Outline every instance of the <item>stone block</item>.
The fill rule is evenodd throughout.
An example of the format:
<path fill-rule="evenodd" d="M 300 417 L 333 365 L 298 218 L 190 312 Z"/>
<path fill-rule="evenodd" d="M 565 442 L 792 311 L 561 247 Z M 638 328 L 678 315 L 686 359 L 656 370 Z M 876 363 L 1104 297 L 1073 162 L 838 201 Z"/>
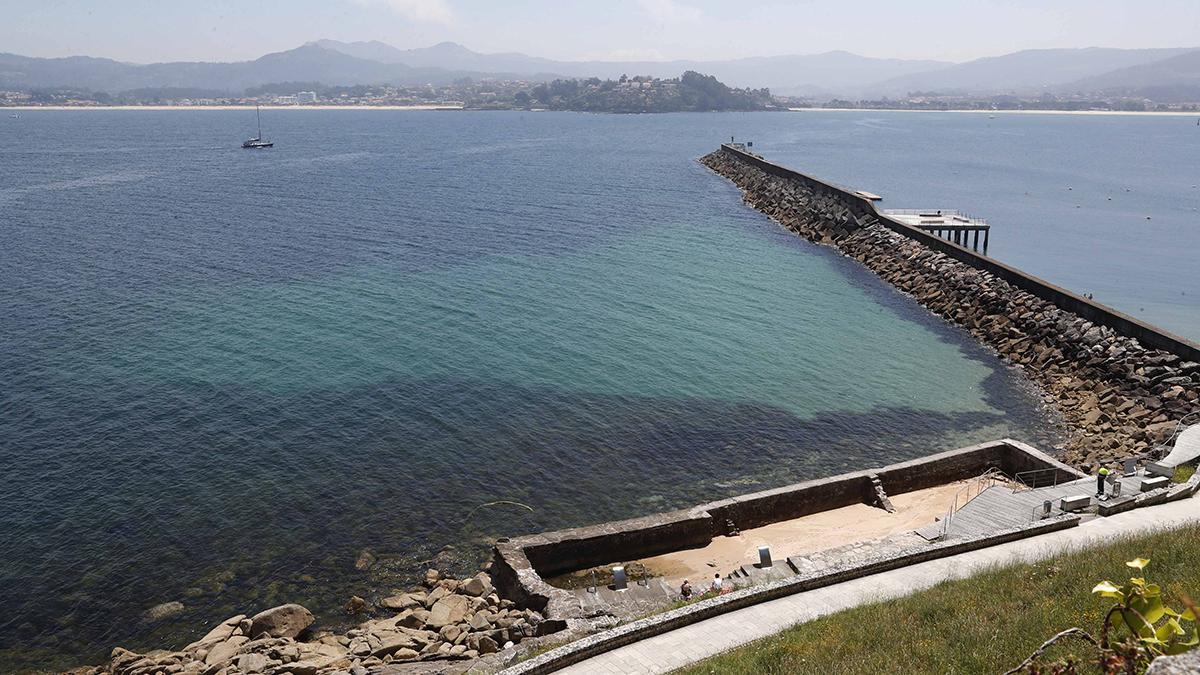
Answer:
<path fill-rule="evenodd" d="M 1075 511 L 1085 508 L 1091 504 L 1091 496 L 1087 495 L 1075 495 L 1073 496 L 1063 497 L 1060 502 L 1060 507 L 1062 511 L 1067 512 Z"/>
<path fill-rule="evenodd" d="M 1157 476 L 1150 478 L 1143 478 L 1140 485 L 1141 492 L 1146 492 L 1169 486 L 1170 482 L 1169 478 L 1165 476 Z"/>

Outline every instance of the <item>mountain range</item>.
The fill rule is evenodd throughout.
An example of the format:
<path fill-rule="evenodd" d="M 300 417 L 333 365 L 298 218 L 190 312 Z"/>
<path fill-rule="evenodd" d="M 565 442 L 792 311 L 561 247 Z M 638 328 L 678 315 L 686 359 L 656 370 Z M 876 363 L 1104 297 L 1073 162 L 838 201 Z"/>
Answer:
<path fill-rule="evenodd" d="M 247 88 L 270 83 L 296 81 L 330 84 L 444 84 L 463 77 L 496 77 L 496 72 L 458 72 L 440 68 L 413 67 L 397 63 L 387 63 L 359 58 L 342 52 L 308 44 L 292 50 L 268 54 L 253 61 L 233 62 L 171 62 L 142 65 L 119 62 L 109 59 L 80 56 L 61 58 L 36 58 L 0 53 L 0 89 L 73 88 L 114 93 L 145 88 L 187 88 L 238 94 Z"/>
<path fill-rule="evenodd" d="M 555 75 L 561 77 L 589 77 L 616 78 L 622 75 L 646 75 L 659 78 L 676 77 L 689 70 L 710 74 L 722 81 L 740 87 L 809 90 L 832 90 L 862 87 L 881 80 L 949 67 L 952 63 L 928 60 L 881 59 L 865 57 L 843 51 L 833 51 L 820 54 L 746 58 L 722 61 L 675 60 L 671 61 L 558 61 L 516 53 L 480 54 L 455 43 L 445 42 L 426 48 L 402 50 L 378 41 L 345 43 L 331 40 L 321 40 L 313 44 L 356 57 L 389 63 L 478 71 L 518 73 L 524 75 Z"/>
<path fill-rule="evenodd" d="M 916 91 L 931 91 L 973 94 L 1009 93 L 1033 93 L 1045 90 L 1078 88 L 1081 81 L 1098 77 L 1116 70 L 1145 65 L 1187 53 L 1189 49 L 1147 49 L 1133 50 L 1102 48 L 1050 49 L 1028 50 L 997 57 L 987 57 L 929 72 L 919 73 L 882 82 L 877 86 L 886 93 L 900 94 Z"/>
<path fill-rule="evenodd" d="M 1200 90 L 1200 51 L 1189 51 L 1163 60 L 1127 66 L 1079 80 L 1071 85 L 1081 91 L 1100 91 L 1115 94 L 1142 96 L 1165 102 L 1196 101 L 1195 93 Z"/>
<path fill-rule="evenodd" d="M 169 62 L 140 65 L 93 57 L 38 58 L 0 53 L 0 89 L 19 90 L 66 88 L 116 93 L 147 88 L 178 88 L 238 94 L 250 87 L 282 82 L 318 82 L 328 85 L 377 84 L 447 84 L 464 77 L 544 81 L 557 78 L 616 77 L 622 74 L 676 77 L 688 69 L 708 74 L 735 87 L 770 88 L 776 93 L 822 97 L 846 96 L 855 97 L 901 96 L 914 92 L 960 93 L 972 95 L 1105 92 L 1139 96 L 1151 91 L 1166 92 L 1179 100 L 1200 100 L 1200 48 L 1142 49 L 1137 50 L 1104 48 L 1028 50 L 956 64 L 942 61 L 869 58 L 843 51 L 810 54 L 706 61 L 559 61 L 518 53 L 481 54 L 449 41 L 425 48 L 400 49 L 382 42 L 344 42 L 321 40 L 244 62 Z"/>

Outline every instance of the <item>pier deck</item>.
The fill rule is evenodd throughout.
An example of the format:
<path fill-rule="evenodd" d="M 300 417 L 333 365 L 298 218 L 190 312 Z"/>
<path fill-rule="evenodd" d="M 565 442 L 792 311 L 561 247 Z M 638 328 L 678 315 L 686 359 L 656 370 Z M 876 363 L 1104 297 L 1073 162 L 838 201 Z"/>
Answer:
<path fill-rule="evenodd" d="M 970 246 L 973 250 L 982 251 L 986 256 L 990 235 L 990 226 L 986 221 L 952 209 L 888 209 L 881 213 L 906 225 L 920 229 L 965 247 Z M 980 236 L 982 232 L 982 249 L 980 245 Z"/>
<path fill-rule="evenodd" d="M 1052 502 L 1051 515 L 1062 514 L 1058 504 L 1062 498 L 1088 494 L 1091 498 L 1085 508 L 1093 508 L 1099 503 L 1094 496 L 1096 492 L 1096 477 L 1088 477 L 1056 485 L 1014 491 L 1010 485 L 994 485 L 984 490 L 955 513 L 946 529 L 946 538 L 975 537 L 1026 524 L 1039 519 L 1038 513 L 1046 500 Z M 1120 498 L 1109 498 L 1107 504 L 1131 498 L 1138 494 L 1144 474 L 1139 473 L 1134 475 L 1117 477 L 1122 485 Z M 915 531 L 925 539 L 932 540 L 941 537 L 943 526 L 939 520 Z"/>

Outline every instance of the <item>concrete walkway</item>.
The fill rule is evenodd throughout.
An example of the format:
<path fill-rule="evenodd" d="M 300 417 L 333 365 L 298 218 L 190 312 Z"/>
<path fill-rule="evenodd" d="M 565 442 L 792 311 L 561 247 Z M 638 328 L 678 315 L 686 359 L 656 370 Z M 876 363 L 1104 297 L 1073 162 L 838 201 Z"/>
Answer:
<path fill-rule="evenodd" d="M 910 566 L 790 596 L 728 613 L 626 646 L 558 671 L 574 675 L 599 674 L 665 673 L 828 614 L 860 605 L 903 596 L 934 585 L 944 580 L 968 577 L 994 565 L 1043 559 L 1068 550 L 1097 544 L 1126 535 L 1200 522 L 1200 499 L 1192 498 L 1157 506 L 1146 507 L 1104 518 L 1095 518 L 1082 523 L 1077 527 Z"/>
<path fill-rule="evenodd" d="M 1169 467 L 1174 467 L 1191 462 L 1200 456 L 1200 423 L 1196 423 L 1186 427 L 1177 435 L 1172 450 L 1160 463 Z"/>

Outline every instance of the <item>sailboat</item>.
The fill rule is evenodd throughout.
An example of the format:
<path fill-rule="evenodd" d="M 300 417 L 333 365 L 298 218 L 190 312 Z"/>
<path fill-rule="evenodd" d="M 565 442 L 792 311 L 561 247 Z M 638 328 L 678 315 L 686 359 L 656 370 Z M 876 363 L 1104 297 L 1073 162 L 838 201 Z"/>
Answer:
<path fill-rule="evenodd" d="M 256 103 L 256 117 L 258 121 L 258 132 L 256 136 L 243 142 L 242 148 L 247 149 L 254 149 L 269 148 L 273 147 L 273 142 L 264 140 L 261 131 L 261 119 L 259 107 Z"/>

